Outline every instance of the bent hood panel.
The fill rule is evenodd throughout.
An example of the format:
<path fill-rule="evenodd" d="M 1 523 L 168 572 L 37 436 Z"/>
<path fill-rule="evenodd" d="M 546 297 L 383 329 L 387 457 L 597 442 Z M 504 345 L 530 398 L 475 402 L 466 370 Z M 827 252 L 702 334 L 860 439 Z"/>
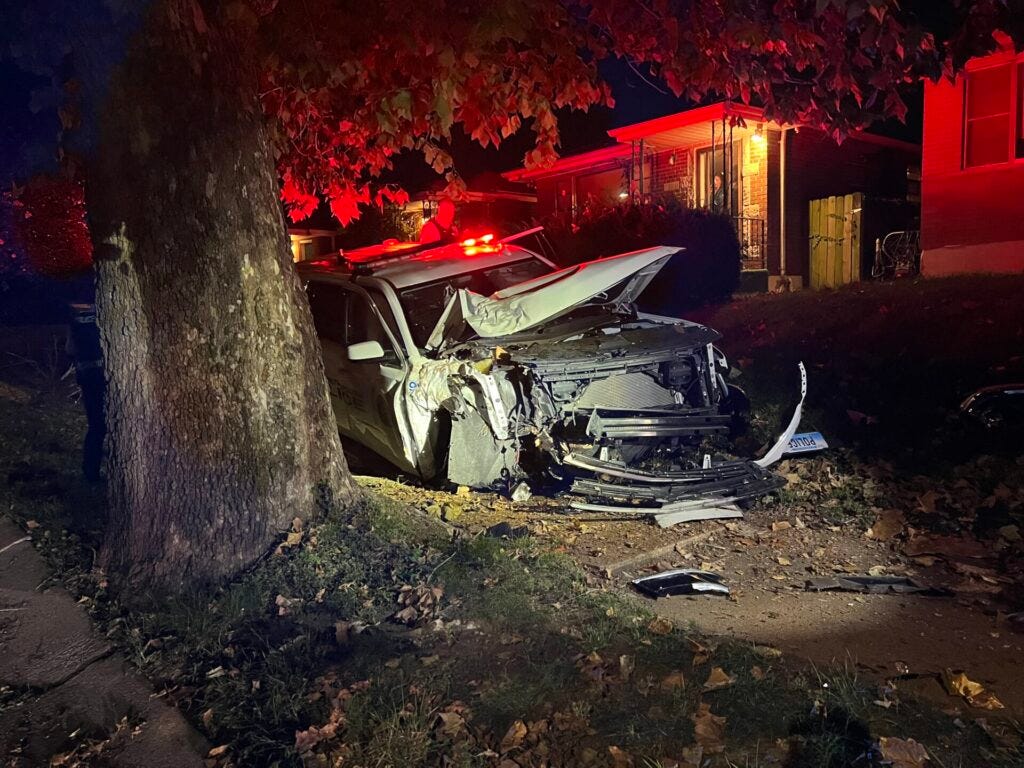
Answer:
<path fill-rule="evenodd" d="M 501 337 L 528 330 L 589 303 L 597 305 L 623 305 L 633 303 L 671 257 L 682 249 L 678 247 L 659 246 L 652 248 L 604 258 L 572 266 L 519 284 L 487 296 L 460 288 L 452 297 L 430 336 L 427 347 L 438 348 L 447 340 L 462 340 L 468 330 L 480 338 Z"/>

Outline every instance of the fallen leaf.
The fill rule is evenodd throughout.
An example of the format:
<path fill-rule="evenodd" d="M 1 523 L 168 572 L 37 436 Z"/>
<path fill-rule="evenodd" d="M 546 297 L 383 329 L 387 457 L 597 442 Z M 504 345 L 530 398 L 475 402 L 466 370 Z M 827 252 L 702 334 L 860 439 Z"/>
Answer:
<path fill-rule="evenodd" d="M 630 768 L 633 764 L 633 759 L 631 755 L 620 748 L 616 746 L 609 746 L 608 751 L 612 759 L 612 768 Z"/>
<path fill-rule="evenodd" d="M 651 620 L 647 626 L 647 629 L 654 634 L 663 636 L 671 633 L 673 629 L 673 625 L 671 621 L 662 617 L 656 617 Z"/>
<path fill-rule="evenodd" d="M 670 691 L 674 689 L 685 687 L 685 679 L 683 673 L 680 671 L 674 671 L 665 676 L 660 683 L 661 690 L 666 691 Z"/>
<path fill-rule="evenodd" d="M 731 686 L 736 680 L 736 676 L 727 674 L 721 667 L 714 667 L 711 671 L 703 686 L 703 691 L 707 692 Z"/>
<path fill-rule="evenodd" d="M 993 694 L 985 690 L 983 685 L 970 679 L 961 671 L 947 669 L 942 672 L 942 683 L 950 695 L 958 695 L 964 698 L 971 705 L 980 708 L 990 710 L 1003 709 L 1005 705 Z"/>
<path fill-rule="evenodd" d="M 869 415 L 857 410 L 847 410 L 847 414 L 850 421 L 856 425 L 871 425 L 879 423 L 877 417 Z"/>
<path fill-rule="evenodd" d="M 778 556 L 776 559 L 777 563 L 781 566 L 789 566 L 792 564 L 790 559 L 786 557 L 782 556 Z"/>
<path fill-rule="evenodd" d="M 928 491 L 919 495 L 917 499 L 919 508 L 923 513 L 931 514 L 936 511 L 936 503 L 943 495 L 933 489 Z"/>
<path fill-rule="evenodd" d="M 28 530 L 34 530 L 38 528 L 40 524 L 34 519 L 29 519 L 31 520 L 26 521 L 25 525 Z"/>
<path fill-rule="evenodd" d="M 692 716 L 694 727 L 694 733 L 696 740 L 705 752 L 712 753 L 722 752 L 724 748 L 724 737 L 726 718 L 713 715 L 709 704 L 701 702 L 697 713 Z"/>
<path fill-rule="evenodd" d="M 935 555 L 941 557 L 951 557 L 975 559 L 983 559 L 992 558 L 994 553 L 991 547 L 975 539 L 952 536 L 929 535 L 913 536 L 903 546 L 904 553 L 911 557 L 916 557 L 920 555 Z"/>
<path fill-rule="evenodd" d="M 303 602 L 301 598 L 289 598 L 279 593 L 275 599 L 275 604 L 278 610 L 277 615 L 280 617 L 290 615 L 293 607 L 301 606 L 302 602 Z"/>
<path fill-rule="evenodd" d="M 218 757 L 225 754 L 229 750 L 229 745 L 220 745 L 209 750 L 207 757 L 212 758 Z"/>
<path fill-rule="evenodd" d="M 683 749 L 681 754 L 683 762 L 680 768 L 699 768 L 703 760 L 703 748 L 697 744 Z"/>
<path fill-rule="evenodd" d="M 527 729 L 525 723 L 521 720 L 517 720 L 511 724 L 501 742 L 500 749 L 501 753 L 505 753 L 520 746 L 523 742 L 527 734 Z"/>
<path fill-rule="evenodd" d="M 692 666 L 696 667 L 706 662 L 710 657 L 710 651 L 707 647 L 692 639 L 688 639 L 687 642 L 689 648 L 693 655 Z"/>
<path fill-rule="evenodd" d="M 440 712 L 438 715 L 438 728 L 445 736 L 454 737 L 465 728 L 465 719 L 459 714 L 455 712 Z"/>
<path fill-rule="evenodd" d="M 928 754 L 924 747 L 913 739 L 905 739 L 881 737 L 879 745 L 883 759 L 891 763 L 892 768 L 922 768 L 928 760 Z"/>
<path fill-rule="evenodd" d="M 209 708 L 203 712 L 201 716 L 203 724 L 205 728 L 209 729 L 212 722 L 214 716 L 214 712 L 213 708 Z"/>
<path fill-rule="evenodd" d="M 1013 542 L 1017 542 L 1021 541 L 1021 535 L 1019 527 L 1016 525 L 1007 525 L 999 528 L 998 531 L 1001 537 L 1007 541 Z"/>
<path fill-rule="evenodd" d="M 755 680 L 761 681 L 765 678 L 765 674 L 760 666 L 754 665 L 750 671 L 751 677 Z"/>
<path fill-rule="evenodd" d="M 619 656 L 619 663 L 620 675 L 623 680 L 629 680 L 635 668 L 635 661 L 633 656 L 626 654 L 624 654 Z"/>
<path fill-rule="evenodd" d="M 790 529 L 793 526 L 787 521 L 776 521 L 771 524 L 771 530 L 774 532 Z"/>
<path fill-rule="evenodd" d="M 879 513 L 871 527 L 866 534 L 867 538 L 879 541 L 888 541 L 896 537 L 904 528 L 906 521 L 902 512 L 894 509 L 888 509 Z"/>

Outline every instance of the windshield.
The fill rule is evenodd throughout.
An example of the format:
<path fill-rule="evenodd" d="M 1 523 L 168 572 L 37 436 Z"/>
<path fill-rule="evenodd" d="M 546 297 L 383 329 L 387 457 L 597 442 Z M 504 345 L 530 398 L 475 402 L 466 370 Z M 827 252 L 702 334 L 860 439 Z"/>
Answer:
<path fill-rule="evenodd" d="M 424 346 L 450 299 L 458 289 L 466 289 L 481 295 L 488 296 L 498 291 L 551 272 L 551 268 L 539 259 L 529 258 L 520 261 L 466 273 L 437 282 L 416 286 L 401 292 L 399 296 L 414 340 L 418 347 Z"/>

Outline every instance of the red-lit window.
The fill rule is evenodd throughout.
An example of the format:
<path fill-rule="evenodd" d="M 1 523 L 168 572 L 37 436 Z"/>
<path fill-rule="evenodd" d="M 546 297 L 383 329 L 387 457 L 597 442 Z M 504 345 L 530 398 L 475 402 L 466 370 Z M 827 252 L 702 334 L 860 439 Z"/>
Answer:
<path fill-rule="evenodd" d="M 970 167 L 1007 162 L 1010 158 L 1016 112 L 1015 105 L 1014 72 L 1011 64 L 971 72 L 967 75 L 966 84 L 964 166 Z"/>
<path fill-rule="evenodd" d="M 1016 158 L 1024 158 L 1024 64 L 1018 64 L 1016 72 L 1017 74 L 1017 94 L 1016 129 Z"/>

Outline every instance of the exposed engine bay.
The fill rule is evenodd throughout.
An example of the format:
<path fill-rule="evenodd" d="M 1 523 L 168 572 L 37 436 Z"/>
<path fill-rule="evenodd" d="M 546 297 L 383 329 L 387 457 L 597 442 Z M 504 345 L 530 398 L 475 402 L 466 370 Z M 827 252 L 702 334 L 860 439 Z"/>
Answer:
<path fill-rule="evenodd" d="M 712 511 L 715 517 L 732 516 L 718 506 L 765 495 L 782 485 L 780 478 L 754 462 L 738 460 L 715 463 L 701 449 L 714 436 L 726 437 L 743 431 L 749 403 L 743 391 L 727 382 L 728 363 L 714 344 L 721 337 L 716 331 L 695 323 L 628 312 L 603 310 L 566 317 L 543 328 L 502 338 L 464 342 L 447 349 L 446 396 L 439 402 L 451 418 L 445 474 L 454 485 L 509 488 L 524 480 L 534 488 L 567 487 L 587 500 L 573 503 L 574 508 L 590 511 L 675 514 L 675 521 L 698 518 L 698 510 Z"/>

